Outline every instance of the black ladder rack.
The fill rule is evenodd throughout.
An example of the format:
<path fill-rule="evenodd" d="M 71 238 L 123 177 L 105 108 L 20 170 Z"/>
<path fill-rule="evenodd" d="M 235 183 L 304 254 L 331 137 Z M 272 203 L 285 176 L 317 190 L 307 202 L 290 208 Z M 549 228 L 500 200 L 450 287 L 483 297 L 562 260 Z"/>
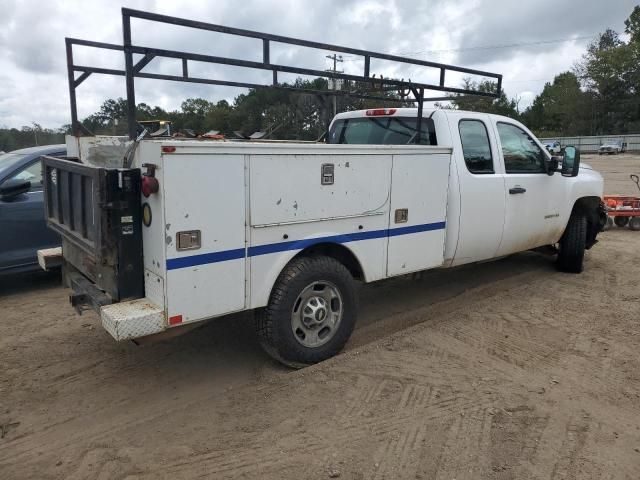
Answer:
<path fill-rule="evenodd" d="M 501 94 L 502 75 L 484 71 L 358 49 L 229 27 L 126 8 L 122 8 L 123 45 L 66 38 L 67 73 L 69 86 L 72 128 L 74 135 L 81 135 L 82 127 L 78 121 L 76 97 L 76 90 L 92 73 L 124 76 L 126 81 L 128 130 L 131 139 L 136 137 L 136 126 L 135 77 L 143 78 L 248 88 L 278 88 L 319 95 L 338 95 L 392 102 L 416 102 L 418 107 L 417 130 L 415 142 L 419 144 L 421 127 L 423 103 L 427 101 L 448 100 L 450 97 L 425 97 L 425 90 L 431 90 L 441 92 L 474 95 L 496 98 Z M 131 31 L 132 18 L 262 40 L 262 62 L 133 45 Z M 288 45 L 292 45 L 359 56 L 364 59 L 363 75 L 358 75 L 270 63 L 271 42 Z M 193 61 L 272 71 L 272 84 L 260 84 L 189 76 L 188 61 Z M 385 60 L 439 70 L 439 82 L 435 84 L 423 83 L 387 78 L 376 78 L 370 74 L 371 59 Z M 278 73 L 289 73 L 344 80 L 369 85 L 372 89 L 363 91 L 333 90 L 312 90 L 278 83 Z M 76 65 L 73 60 L 73 45 L 121 51 L 125 54 L 125 70 L 101 68 L 84 65 Z M 469 89 L 449 87 L 445 85 L 447 71 L 494 79 L 497 85 L 494 92 L 481 92 Z M 156 57 L 178 59 L 182 60 L 182 75 L 168 75 L 143 72 L 144 68 Z M 400 98 L 391 98 L 375 93 L 391 90 L 406 91 L 407 95 Z M 142 55 L 141 59 L 134 63 L 134 54 Z M 408 97 L 409 92 L 414 98 Z"/>

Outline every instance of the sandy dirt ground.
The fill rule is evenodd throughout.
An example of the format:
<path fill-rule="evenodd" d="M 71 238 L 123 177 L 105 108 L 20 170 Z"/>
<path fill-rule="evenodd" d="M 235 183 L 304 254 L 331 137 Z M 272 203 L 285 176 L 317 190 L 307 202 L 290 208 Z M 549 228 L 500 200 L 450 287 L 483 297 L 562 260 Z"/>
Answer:
<path fill-rule="evenodd" d="M 89 311 L 79 318 L 72 310 L 57 276 L 40 274 L 0 280 L 0 479 L 248 478 L 289 479 L 639 479 L 640 471 L 640 232 L 617 228 L 601 234 L 600 242 L 587 255 L 585 273 L 576 276 L 556 272 L 550 257 L 528 252 L 495 262 L 424 274 L 420 279 L 401 278 L 361 287 L 361 322 L 344 353 L 324 363 L 298 371 L 286 370 L 263 355 L 256 341 L 250 314 L 223 318 L 178 338 L 144 347 L 115 343 Z M 640 156 L 623 155 L 618 157 L 585 156 L 583 160 L 605 173 L 607 193 L 634 193 L 628 174 L 640 171 Z"/>

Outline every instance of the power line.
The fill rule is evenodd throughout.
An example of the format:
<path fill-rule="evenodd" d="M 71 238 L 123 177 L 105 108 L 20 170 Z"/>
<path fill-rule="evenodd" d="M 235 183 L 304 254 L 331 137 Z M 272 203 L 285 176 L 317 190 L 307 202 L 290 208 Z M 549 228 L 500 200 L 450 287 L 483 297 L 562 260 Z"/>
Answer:
<path fill-rule="evenodd" d="M 454 49 L 428 50 L 413 52 L 404 52 L 401 54 L 434 53 L 442 53 L 466 51 L 510 48 L 514 48 L 524 46 L 545 45 L 557 43 L 564 43 L 578 40 L 591 39 L 595 38 L 595 34 L 590 36 L 584 36 L 561 39 L 536 41 L 534 42 L 522 42 L 507 44 L 503 44 L 483 46 L 466 47 Z"/>
<path fill-rule="evenodd" d="M 453 49 L 444 49 L 424 50 L 408 52 L 401 52 L 393 53 L 396 55 L 414 55 L 431 53 L 431 54 L 456 52 L 480 50 L 486 50 L 508 48 L 515 48 L 525 46 L 547 45 L 551 44 L 571 42 L 580 40 L 591 39 L 595 39 L 598 35 L 591 35 L 589 36 L 582 36 L 551 40 L 545 40 L 530 42 L 520 42 L 508 44 L 504 44 L 481 46 L 464 47 Z M 361 60 L 360 58 L 345 58 L 345 61 L 354 61 Z"/>

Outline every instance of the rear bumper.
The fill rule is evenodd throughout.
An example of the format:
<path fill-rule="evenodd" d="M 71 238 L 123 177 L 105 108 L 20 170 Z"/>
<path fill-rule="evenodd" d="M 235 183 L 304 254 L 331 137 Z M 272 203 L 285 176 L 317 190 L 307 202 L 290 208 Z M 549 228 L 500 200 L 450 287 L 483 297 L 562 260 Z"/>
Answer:
<path fill-rule="evenodd" d="M 101 307 L 112 303 L 110 297 L 101 290 L 92 282 L 83 275 L 67 267 L 63 273 L 63 280 L 65 284 L 72 289 L 72 293 L 69 298 L 71 304 L 80 315 L 82 311 L 90 308 L 99 313 Z"/>
<path fill-rule="evenodd" d="M 68 267 L 63 275 L 64 281 L 72 290 L 69 300 L 78 313 L 90 308 L 99 314 L 103 328 L 117 341 L 130 340 L 162 332 L 167 329 L 165 310 L 146 298 L 142 298 L 114 303 L 110 297 L 82 274 Z"/>
<path fill-rule="evenodd" d="M 147 298 L 134 300 L 102 306 L 100 310 L 101 321 L 104 329 L 111 334 L 114 339 L 118 341 L 129 340 L 162 332 L 166 329 L 165 315 L 164 310 L 151 302 Z"/>

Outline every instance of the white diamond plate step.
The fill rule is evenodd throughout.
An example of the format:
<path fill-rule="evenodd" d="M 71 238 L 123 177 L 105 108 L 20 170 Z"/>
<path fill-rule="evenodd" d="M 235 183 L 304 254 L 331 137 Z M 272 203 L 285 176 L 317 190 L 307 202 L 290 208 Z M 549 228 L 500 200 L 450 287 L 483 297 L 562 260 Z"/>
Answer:
<path fill-rule="evenodd" d="M 146 298 L 130 301 L 117 303 L 101 307 L 101 318 L 103 327 L 118 341 L 127 340 L 145 336 L 160 332 L 166 329 L 166 324 L 164 311 Z"/>

